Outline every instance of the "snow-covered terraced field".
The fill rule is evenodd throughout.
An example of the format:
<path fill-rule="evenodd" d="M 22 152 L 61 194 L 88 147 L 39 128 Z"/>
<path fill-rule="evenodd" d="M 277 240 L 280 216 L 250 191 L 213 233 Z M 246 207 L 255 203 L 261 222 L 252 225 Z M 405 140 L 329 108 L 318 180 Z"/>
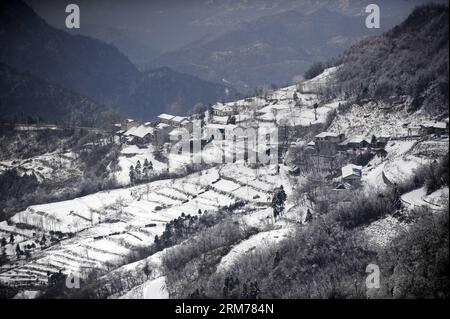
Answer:
<path fill-rule="evenodd" d="M 411 177 L 415 169 L 430 162 L 435 158 L 442 156 L 448 151 L 448 140 L 428 141 L 422 141 L 421 140 L 400 140 L 390 141 L 386 147 L 387 156 L 383 159 L 378 157 L 373 158 L 363 170 L 363 175 L 362 179 L 366 186 L 370 188 L 382 188 L 386 186 L 382 176 L 383 173 L 387 179 L 393 183 L 398 183 L 406 180 Z"/>
<path fill-rule="evenodd" d="M 118 159 L 118 163 L 119 169 L 115 174 L 117 180 L 120 185 L 128 185 L 130 182 L 129 174 L 129 170 L 130 166 L 135 167 L 139 160 L 142 166 L 146 159 L 152 162 L 153 166 L 153 171 L 149 174 L 157 174 L 166 171 L 168 167 L 166 163 L 158 162 L 154 157 L 154 147 L 150 145 L 144 148 L 140 148 L 135 145 L 126 145 L 122 150 L 120 155 Z"/>
<path fill-rule="evenodd" d="M 49 274 L 61 271 L 65 273 L 75 273 L 83 277 L 90 269 L 96 268 L 105 270 L 119 266 L 125 262 L 127 257 L 135 248 L 152 244 L 155 236 L 163 233 L 166 223 L 178 217 L 183 213 L 194 215 L 199 211 L 215 212 L 221 208 L 232 205 L 238 201 L 267 203 L 268 194 L 276 183 L 277 177 L 269 175 L 257 176 L 251 168 L 236 164 L 231 164 L 218 168 L 213 168 L 178 179 L 158 181 L 133 187 L 101 192 L 72 200 L 41 205 L 34 205 L 15 215 L 10 219 L 11 226 L 4 222 L 0 223 L 0 234 L 7 236 L 14 232 L 16 241 L 22 246 L 51 231 L 71 235 L 42 250 L 38 249 L 33 250 L 30 258 L 17 260 L 12 264 L 2 268 L 0 275 L 0 283 L 28 286 L 45 284 Z M 28 225 L 29 229 L 18 229 L 13 223 Z M 14 255 L 13 245 L 9 245 L 9 256 Z M 229 179 L 221 178 L 224 171 Z"/>

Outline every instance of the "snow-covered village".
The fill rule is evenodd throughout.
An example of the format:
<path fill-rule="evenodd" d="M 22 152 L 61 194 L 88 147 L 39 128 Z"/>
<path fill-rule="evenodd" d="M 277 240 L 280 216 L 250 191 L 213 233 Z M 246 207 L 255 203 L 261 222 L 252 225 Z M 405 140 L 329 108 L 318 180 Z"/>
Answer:
<path fill-rule="evenodd" d="M 378 67 L 391 73 L 394 84 L 368 77 L 357 80 L 352 72 L 360 72 L 355 55 L 371 54 L 374 45 L 389 46 L 389 41 L 402 44 L 405 51 L 418 32 L 408 21 L 415 19 L 414 13 L 392 31 L 363 40 L 331 63 L 282 85 L 260 85 L 256 91 L 232 95 L 227 87 L 224 96 L 214 102 L 192 104 L 189 113 L 167 108 L 149 118 L 124 113 L 117 115 L 90 105 L 66 118 L 47 122 L 37 115 L 9 117 L 0 113 L 0 298 L 98 298 L 105 299 L 230 298 L 234 299 L 335 298 L 448 298 L 448 154 L 449 150 L 448 69 L 438 65 L 448 65 L 448 8 L 430 5 L 418 8 L 430 18 L 421 21 L 424 30 L 440 28 L 430 43 L 440 42 L 440 33 L 447 34 L 446 53 L 432 56 L 448 83 L 444 89 L 441 75 L 423 75 L 427 82 L 422 89 L 401 90 L 403 83 L 391 65 Z M 367 266 L 378 264 L 382 275 L 378 288 L 367 286 Z M 394 45 L 392 58 L 385 50 L 375 58 L 388 61 L 397 58 Z M 9 102 L 2 84 L 0 109 Z M 11 13 L 13 5 L 2 5 L 1 15 Z M 60 111 L 42 112 L 44 119 Z M 447 102 L 441 99 L 439 89 L 445 90 Z M 59 97 L 62 102 L 75 103 L 67 97 Z M 84 122 L 84 116 L 94 121 L 100 125 Z"/>

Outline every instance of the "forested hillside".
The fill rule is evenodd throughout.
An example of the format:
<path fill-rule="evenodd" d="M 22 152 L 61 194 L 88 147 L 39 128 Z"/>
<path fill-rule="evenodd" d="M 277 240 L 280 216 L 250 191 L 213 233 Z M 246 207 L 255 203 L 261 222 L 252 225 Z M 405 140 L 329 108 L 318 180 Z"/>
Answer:
<path fill-rule="evenodd" d="M 100 102 L 132 117 L 149 120 L 161 113 L 172 110 L 184 114 L 188 114 L 196 103 L 213 103 L 228 97 L 232 97 L 233 89 L 220 84 L 214 84 L 167 69 L 165 73 L 158 70 L 141 73 L 116 47 L 88 37 L 70 34 L 50 26 L 22 1 L 5 0 L 0 3 L 0 61 L 21 73 L 28 73 L 36 78 L 72 91 Z M 21 106 L 12 104 L 14 97 L 4 96 L 10 99 L 10 108 L 17 108 Z M 153 71 L 158 79 L 158 86 L 153 83 L 152 76 Z M 8 87 L 4 87 L 4 92 L 8 92 Z"/>
<path fill-rule="evenodd" d="M 21 73 L 10 67 L 0 62 L 0 122 L 43 123 L 52 123 L 69 124 L 79 126 L 93 126 L 102 127 L 120 120 L 123 116 L 103 105 L 91 99 L 56 85 L 37 78 L 28 74 Z"/>
<path fill-rule="evenodd" d="M 415 110 L 421 107 L 433 114 L 448 114 L 448 82 L 449 18 L 448 7 L 441 5 L 429 5 L 416 8 L 404 22 L 383 35 L 367 39 L 353 46 L 334 61 L 334 65 L 341 65 L 337 73 L 336 84 L 333 89 L 335 94 L 343 93 L 347 96 L 354 96 L 385 99 L 391 96 L 409 95 L 413 98 L 410 110 Z"/>

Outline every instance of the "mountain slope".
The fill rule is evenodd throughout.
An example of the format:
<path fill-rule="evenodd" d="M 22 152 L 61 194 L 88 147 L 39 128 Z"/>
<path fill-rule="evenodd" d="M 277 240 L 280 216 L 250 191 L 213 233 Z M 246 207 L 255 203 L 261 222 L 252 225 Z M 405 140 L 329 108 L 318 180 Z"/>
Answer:
<path fill-rule="evenodd" d="M 13 67 L 22 72 L 27 72 L 51 82 L 56 83 L 73 90 L 104 102 L 113 104 L 117 101 L 119 96 L 126 94 L 127 90 L 127 83 L 139 74 L 137 69 L 133 66 L 129 60 L 114 47 L 84 36 L 73 36 L 49 26 L 40 18 L 23 2 L 6 0 L 0 6 L 0 42 L 2 46 L 0 50 L 0 61 Z"/>
<path fill-rule="evenodd" d="M 0 121 L 9 121 L 13 120 L 22 122 L 29 119 L 42 121 L 48 123 L 58 123 L 71 124 L 81 126 L 101 126 L 109 124 L 122 118 L 118 113 L 112 111 L 105 106 L 98 103 L 90 99 L 65 89 L 29 75 L 20 73 L 5 64 L 0 63 Z"/>
<path fill-rule="evenodd" d="M 69 33 L 76 34 L 85 35 L 113 45 L 128 57 L 132 63 L 138 67 L 146 65 L 153 59 L 162 54 L 159 50 L 153 47 L 148 43 L 140 40 L 135 36 L 133 36 L 133 32 L 128 30 L 123 30 L 119 28 L 110 27 L 93 24 L 88 24 L 84 23 L 83 28 L 70 30 Z"/>
<path fill-rule="evenodd" d="M 351 43 L 365 35 L 375 32 L 364 27 L 364 16 L 346 16 L 342 14 L 322 9 L 308 15 L 292 10 L 261 18 L 249 23 L 242 23 L 233 30 L 216 36 L 206 37 L 179 50 L 165 54 L 155 60 L 152 65 L 166 65 L 180 71 L 195 75 L 213 81 L 220 81 L 224 79 L 241 88 L 252 87 L 261 84 L 268 84 L 272 83 L 283 84 L 291 81 L 293 77 L 302 73 L 314 61 L 329 58 L 338 54 Z"/>
<path fill-rule="evenodd" d="M 404 22 L 381 36 L 373 37 L 361 42 L 347 50 L 336 60 L 335 65 L 341 65 L 337 73 L 336 89 L 348 96 L 355 95 L 380 99 L 385 99 L 391 96 L 407 95 L 413 98 L 411 110 L 415 110 L 423 106 L 425 110 L 433 114 L 448 113 L 448 58 L 449 18 L 448 7 L 441 5 L 429 5 L 416 8 Z"/>
<path fill-rule="evenodd" d="M 141 73 L 125 56 L 112 46 L 85 36 L 73 35 L 49 26 L 46 22 L 37 16 L 34 11 L 21 1 L 5 0 L 0 5 L 0 61 L 16 69 L 20 72 L 27 72 L 34 76 L 56 84 L 111 106 L 129 115 L 144 114 L 143 120 L 148 120 L 159 113 L 171 108 L 175 102 L 179 107 L 180 113 L 186 113 L 193 108 L 192 100 L 206 103 L 217 101 L 226 97 L 226 87 L 222 86 L 220 90 L 214 90 L 214 96 L 210 91 L 211 85 L 195 78 L 167 72 L 168 78 L 160 77 L 159 82 L 168 89 L 167 96 L 174 98 L 155 99 L 161 92 L 158 87 L 153 88 L 147 81 L 149 73 Z M 135 92 L 141 92 L 140 98 L 136 98 Z M 179 86 L 188 88 L 182 91 L 178 91 Z M 139 112 L 133 109 L 139 107 Z M 141 84 L 145 89 L 139 88 Z M 195 95 L 190 94 L 195 91 Z"/>
<path fill-rule="evenodd" d="M 223 98 L 230 97 L 234 97 L 235 93 L 234 89 L 226 87 L 220 84 L 212 83 L 187 74 L 176 72 L 167 67 L 163 67 L 156 69 L 147 71 L 142 73 L 133 84 L 128 100 L 129 111 L 126 113 L 138 118 L 150 118 L 158 114 L 150 107 L 153 105 L 159 105 L 157 109 L 165 112 L 186 115 L 189 110 L 197 103 L 202 103 L 207 104 L 214 103 Z"/>

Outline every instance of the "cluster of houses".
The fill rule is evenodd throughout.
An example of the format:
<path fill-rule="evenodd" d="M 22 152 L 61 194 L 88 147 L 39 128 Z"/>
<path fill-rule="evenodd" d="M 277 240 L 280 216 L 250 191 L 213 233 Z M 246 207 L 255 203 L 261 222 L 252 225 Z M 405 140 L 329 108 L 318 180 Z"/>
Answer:
<path fill-rule="evenodd" d="M 332 156 L 339 152 L 362 150 L 370 147 L 374 149 L 383 149 L 389 140 L 389 137 L 385 136 L 373 136 L 370 141 L 365 138 L 359 137 L 350 137 L 346 138 L 345 134 L 341 133 L 326 132 L 322 132 L 316 135 L 313 140 L 307 144 L 307 149 L 319 155 L 326 156 Z"/>
<path fill-rule="evenodd" d="M 322 132 L 314 137 L 313 141 L 307 144 L 307 150 L 309 150 L 311 154 L 322 156 L 333 156 L 340 152 L 352 152 L 370 149 L 378 154 L 387 153 L 384 149 L 389 140 L 389 137 L 383 136 L 373 136 L 370 140 L 360 137 L 346 137 L 345 134 L 330 132 Z M 351 164 L 349 164 L 341 168 L 341 178 L 340 183 L 335 189 L 351 189 L 359 187 L 362 174 L 362 166 Z"/>
<path fill-rule="evenodd" d="M 313 141 L 307 144 L 307 149 L 313 154 L 321 156 L 333 156 L 339 152 L 358 151 L 365 150 L 369 148 L 373 151 L 382 156 L 386 155 L 385 147 L 390 139 L 388 136 L 373 136 L 370 140 L 360 137 L 352 137 L 346 138 L 345 134 L 330 132 L 322 132 L 314 137 Z M 442 122 L 434 121 L 426 122 L 419 125 L 417 129 L 413 131 L 407 124 L 408 132 L 407 137 L 448 136 L 449 128 L 448 119 Z M 349 189 L 356 188 L 360 185 L 360 181 L 362 176 L 362 166 L 349 164 L 341 168 L 341 182 L 336 189 Z"/>
<path fill-rule="evenodd" d="M 151 143 L 158 145 L 161 145 L 168 141 L 171 132 L 181 128 L 185 128 L 192 132 L 192 122 L 188 117 L 177 116 L 163 113 L 159 115 L 154 123 L 149 122 L 141 123 L 132 119 L 128 119 L 120 123 L 115 124 L 114 127 L 116 128 L 115 135 L 119 136 L 121 142 L 132 145 L 145 145 Z"/>
<path fill-rule="evenodd" d="M 170 143 L 173 151 L 173 147 L 178 147 L 181 153 L 183 145 L 178 143 L 180 136 L 183 136 L 188 131 L 191 145 L 191 153 L 194 139 L 200 139 L 202 149 L 207 144 L 215 140 L 223 140 L 234 143 L 237 147 L 233 148 L 229 143 L 222 144 L 222 148 L 226 146 L 227 152 L 234 152 L 233 157 L 237 157 L 235 152 L 242 152 L 245 158 L 251 152 L 257 153 L 264 152 L 269 156 L 274 148 L 278 146 L 278 142 L 270 138 L 271 132 L 266 126 L 261 130 L 258 126 L 254 127 L 245 127 L 227 122 L 223 123 L 215 121 L 211 118 L 202 127 L 201 137 L 193 134 L 194 126 L 193 118 L 177 116 L 163 113 L 158 116 L 155 122 L 142 123 L 129 119 L 115 125 L 116 129 L 116 134 L 122 143 L 130 145 L 135 145 L 144 147 L 150 144 L 160 147 L 164 146 L 167 147 Z M 211 108 L 214 116 L 234 115 L 235 113 L 229 113 L 229 109 L 222 104 L 217 105 L 221 107 Z M 250 137 L 246 136 L 248 128 L 253 129 Z"/>
<path fill-rule="evenodd" d="M 419 130 L 419 134 L 423 136 L 424 135 L 438 135 L 436 136 L 448 135 L 449 131 L 449 120 L 448 118 L 443 121 L 432 121 L 426 122 L 421 124 Z"/>

